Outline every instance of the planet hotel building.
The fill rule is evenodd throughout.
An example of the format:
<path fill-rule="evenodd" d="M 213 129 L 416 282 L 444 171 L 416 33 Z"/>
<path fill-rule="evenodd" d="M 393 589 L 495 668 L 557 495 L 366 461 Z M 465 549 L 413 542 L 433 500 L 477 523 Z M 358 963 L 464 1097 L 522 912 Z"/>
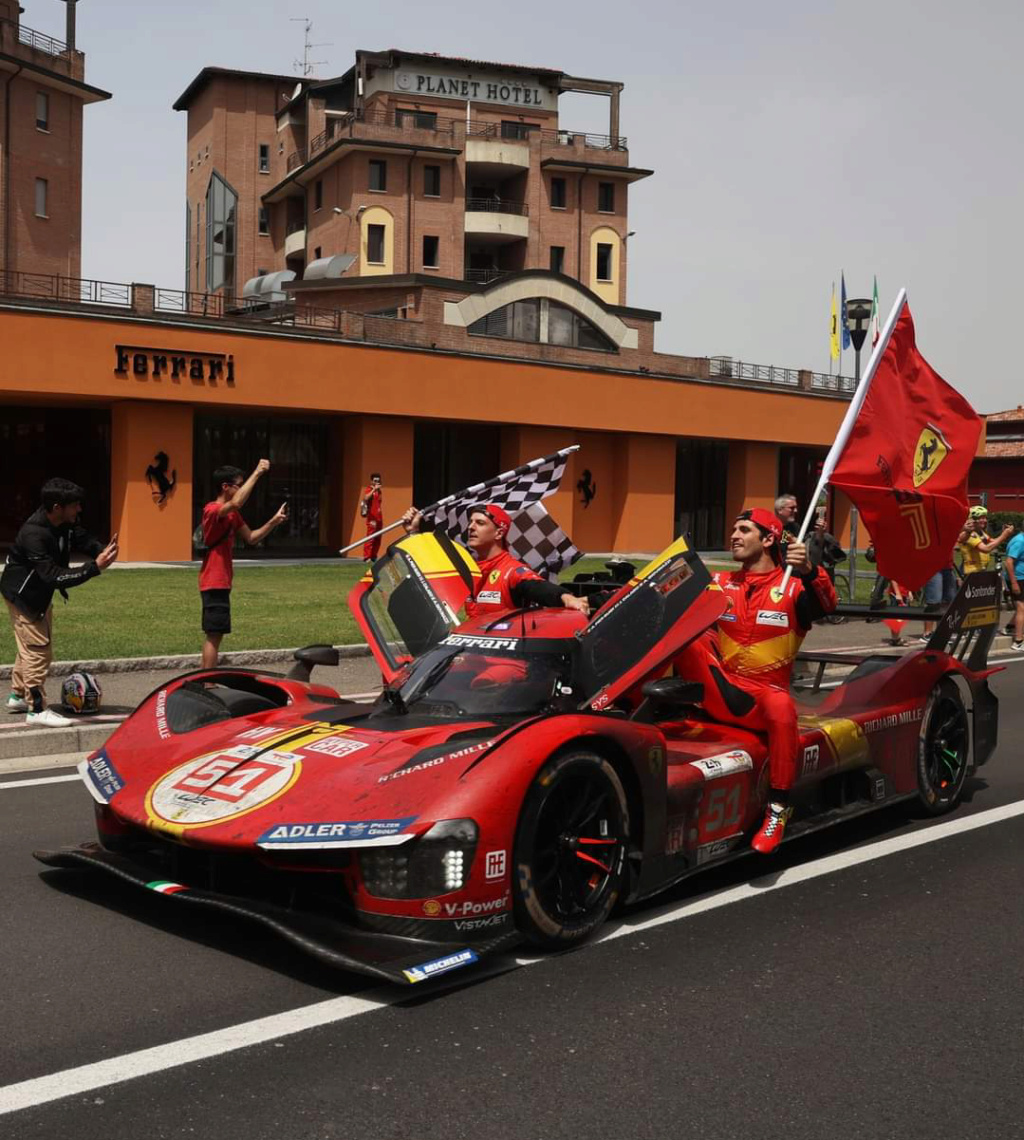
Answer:
<path fill-rule="evenodd" d="M 9 543 L 47 476 L 60 473 L 89 488 L 88 522 L 97 531 L 119 530 L 125 559 L 187 560 L 200 507 L 212 494 L 210 471 L 226 461 L 248 469 L 263 455 L 273 462 L 250 505 L 257 519 L 287 496 L 293 520 L 270 539 L 271 553 L 327 552 L 360 535 L 359 492 L 371 470 L 383 473 L 387 517 L 572 442 L 582 445 L 548 507 L 584 551 L 652 551 L 687 530 L 701 548 L 722 546 L 730 519 L 743 503 L 768 505 L 782 487 L 806 493 L 850 395 L 836 378 L 799 370 L 658 353 L 654 342 L 659 313 L 628 306 L 629 197 L 654 171 L 633 163 L 619 119 L 621 84 L 542 69 L 399 51 L 358 51 L 348 72 L 325 81 L 209 67 L 193 78 L 173 107 L 186 115 L 184 289 L 80 279 L 75 190 L 43 219 L 24 188 L 45 164 L 45 139 L 34 137 L 34 96 L 56 72 L 77 110 L 70 123 L 80 155 L 80 104 L 106 95 L 84 85 L 81 54 L 57 41 L 28 42 L 16 5 L 0 3 L 0 93 L 8 74 L 3 177 L 4 260 L 0 277 L 0 437 L 5 495 L 0 503 L 0 544 Z M 583 134 L 558 117 L 563 92 L 585 92 L 608 103 L 607 135 Z M 65 227 L 67 261 L 51 258 L 46 234 Z"/>

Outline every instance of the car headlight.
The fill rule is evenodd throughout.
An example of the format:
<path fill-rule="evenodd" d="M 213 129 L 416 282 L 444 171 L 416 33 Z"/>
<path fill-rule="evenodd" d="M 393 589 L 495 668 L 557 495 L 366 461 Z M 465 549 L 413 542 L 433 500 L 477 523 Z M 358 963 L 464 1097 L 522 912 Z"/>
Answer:
<path fill-rule="evenodd" d="M 370 849 L 360 852 L 360 863 L 363 885 L 369 894 L 384 898 L 426 898 L 459 890 L 468 882 L 478 837 L 478 827 L 472 819 L 455 819 L 436 822 L 423 836 L 399 847 Z"/>

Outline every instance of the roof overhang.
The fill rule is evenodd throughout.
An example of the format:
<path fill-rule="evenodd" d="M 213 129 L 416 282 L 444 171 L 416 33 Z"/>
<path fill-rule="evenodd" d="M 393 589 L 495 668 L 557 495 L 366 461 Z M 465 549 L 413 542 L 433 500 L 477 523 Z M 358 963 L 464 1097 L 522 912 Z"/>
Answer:
<path fill-rule="evenodd" d="M 32 62 L 6 53 L 0 53 L 0 71 L 36 75 L 44 78 L 47 86 L 68 94 L 79 99 L 84 103 L 93 103 L 111 99 L 113 94 Z"/>
<path fill-rule="evenodd" d="M 311 81 L 302 77 L 217 67 L 204 67 L 193 79 L 184 91 L 172 105 L 172 109 L 178 111 L 187 110 L 190 104 L 211 79 L 218 77 L 265 80 L 308 86 Z"/>
<path fill-rule="evenodd" d="M 628 182 L 633 182 L 651 176 L 654 170 L 623 166 L 611 163 L 586 162 L 549 158 L 541 161 L 541 168 L 549 171 L 554 170 L 580 174 L 593 173 L 607 177 L 618 178 Z"/>
<path fill-rule="evenodd" d="M 350 154 L 369 151 L 393 154 L 424 154 L 436 157 L 454 159 L 462 152 L 457 148 L 428 146 L 368 139 L 343 137 L 335 141 L 314 159 L 297 168 L 262 196 L 262 201 L 271 204 L 296 194 L 318 175 L 338 160 Z"/>

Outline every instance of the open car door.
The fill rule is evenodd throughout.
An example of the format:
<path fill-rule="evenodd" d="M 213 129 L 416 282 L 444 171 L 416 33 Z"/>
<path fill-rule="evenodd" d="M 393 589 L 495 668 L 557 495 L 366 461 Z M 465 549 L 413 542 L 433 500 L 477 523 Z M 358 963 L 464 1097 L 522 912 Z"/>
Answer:
<path fill-rule="evenodd" d="M 676 654 L 713 624 L 727 608 L 725 593 L 711 582 L 709 571 L 681 537 L 650 563 L 596 612 L 588 626 L 577 635 L 581 647 L 580 678 L 584 698 L 578 707 L 599 711 L 609 706 L 619 696 L 666 665 Z"/>
<path fill-rule="evenodd" d="M 387 682 L 395 678 L 404 665 L 442 641 L 459 621 L 458 612 L 471 594 L 474 574 L 480 573 L 467 549 L 455 543 L 442 530 L 431 533 L 410 535 L 391 545 L 383 556 L 374 563 L 350 593 L 348 604 Z"/>

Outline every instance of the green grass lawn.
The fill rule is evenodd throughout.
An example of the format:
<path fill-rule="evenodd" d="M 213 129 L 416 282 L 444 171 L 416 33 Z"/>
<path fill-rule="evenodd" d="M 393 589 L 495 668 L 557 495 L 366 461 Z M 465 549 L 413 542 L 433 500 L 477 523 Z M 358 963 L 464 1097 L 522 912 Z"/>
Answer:
<path fill-rule="evenodd" d="M 111 571 L 70 592 L 68 605 L 57 595 L 54 600 L 55 658 L 69 660 L 198 653 L 202 643 L 197 572 L 193 569 L 134 569 Z M 300 566 L 248 566 L 236 563 L 232 603 L 233 633 L 224 639 L 223 649 L 232 650 L 293 647 L 316 642 L 343 644 L 362 641 L 345 599 L 363 571 L 360 564 L 327 562 Z M 0 620 L 0 662 L 12 663 L 15 650 L 11 627 Z M 563 578 L 603 570 L 605 559 L 583 558 Z M 868 600 L 874 570 L 862 560 L 863 575 L 858 578 L 858 600 Z"/>

